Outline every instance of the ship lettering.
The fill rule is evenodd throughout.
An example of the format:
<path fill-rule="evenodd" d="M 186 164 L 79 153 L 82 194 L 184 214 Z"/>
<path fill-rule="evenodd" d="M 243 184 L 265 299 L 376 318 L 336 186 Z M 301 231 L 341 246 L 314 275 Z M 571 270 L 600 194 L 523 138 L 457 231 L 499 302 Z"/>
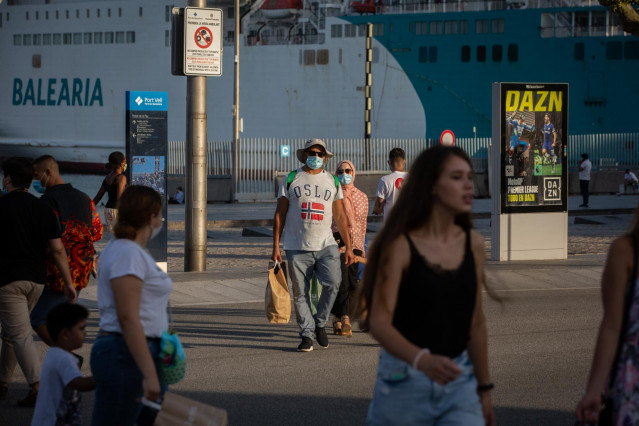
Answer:
<path fill-rule="evenodd" d="M 30 79 L 26 80 L 26 85 L 24 80 L 20 78 L 14 78 L 12 102 L 14 106 L 24 105 L 41 106 L 58 106 L 62 105 L 71 106 L 91 106 L 96 105 L 103 106 L 103 97 L 100 78 L 93 80 L 87 77 L 84 81 L 80 78 L 66 79 L 68 78 Z"/>
<path fill-rule="evenodd" d="M 545 90 L 533 91 L 519 91 L 509 90 L 506 94 L 506 111 L 540 111 L 544 112 L 549 111 L 562 111 L 562 91 L 549 91 Z"/>

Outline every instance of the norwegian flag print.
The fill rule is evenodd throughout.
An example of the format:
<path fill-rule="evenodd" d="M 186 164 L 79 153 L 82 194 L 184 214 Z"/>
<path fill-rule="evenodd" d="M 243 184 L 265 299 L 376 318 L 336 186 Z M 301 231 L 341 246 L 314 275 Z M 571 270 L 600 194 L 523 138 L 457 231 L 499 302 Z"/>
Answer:
<path fill-rule="evenodd" d="M 311 220 L 322 221 L 324 217 L 324 205 L 320 203 L 310 202 L 302 202 L 301 217 L 304 220 Z"/>

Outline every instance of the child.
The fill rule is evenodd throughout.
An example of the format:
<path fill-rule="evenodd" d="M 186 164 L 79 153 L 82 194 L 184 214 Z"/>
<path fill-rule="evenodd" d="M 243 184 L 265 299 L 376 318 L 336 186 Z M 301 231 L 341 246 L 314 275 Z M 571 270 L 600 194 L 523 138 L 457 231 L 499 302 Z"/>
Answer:
<path fill-rule="evenodd" d="M 51 309 L 47 316 L 46 323 L 53 345 L 47 353 L 42 366 L 40 388 L 31 425 L 81 425 L 81 397 L 79 392 L 93 390 L 96 386 L 95 379 L 91 377 L 83 377 L 79 367 L 79 357 L 71 352 L 82 347 L 86 334 L 85 329 L 89 313 L 83 306 L 69 303 L 62 303 Z"/>

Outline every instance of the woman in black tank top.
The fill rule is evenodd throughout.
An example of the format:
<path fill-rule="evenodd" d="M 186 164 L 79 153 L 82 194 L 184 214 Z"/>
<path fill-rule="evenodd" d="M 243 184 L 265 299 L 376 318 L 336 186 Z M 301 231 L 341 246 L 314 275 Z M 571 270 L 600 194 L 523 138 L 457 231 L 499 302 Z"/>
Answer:
<path fill-rule="evenodd" d="M 117 202 L 120 196 L 126 187 L 127 181 L 124 173 L 127 167 L 126 159 L 123 153 L 116 151 L 109 154 L 109 162 L 104 166 L 111 171 L 104 179 L 98 192 L 94 198 L 93 201 L 96 206 L 106 192 L 108 199 L 105 205 L 105 219 L 107 224 L 107 228 L 112 232 L 117 216 Z"/>
<path fill-rule="evenodd" d="M 488 366 L 486 325 L 481 302 L 481 290 L 484 283 L 484 243 L 482 237 L 472 229 L 470 217 L 473 195 L 472 165 L 469 158 L 461 148 L 438 146 L 424 151 L 417 159 L 411 169 L 388 219 L 372 245 L 364 275 L 362 296 L 358 309 L 362 324 L 382 346 L 374 395 L 369 410 L 367 424 L 423 424 L 494 425 L 494 415 L 490 395 L 491 385 Z"/>

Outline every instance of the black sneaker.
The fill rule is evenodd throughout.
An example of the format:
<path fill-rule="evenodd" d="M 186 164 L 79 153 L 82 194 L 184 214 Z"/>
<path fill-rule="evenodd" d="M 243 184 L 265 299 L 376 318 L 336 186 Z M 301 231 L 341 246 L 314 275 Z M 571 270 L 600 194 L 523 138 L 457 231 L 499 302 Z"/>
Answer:
<path fill-rule="evenodd" d="M 302 341 L 298 347 L 297 350 L 299 352 L 309 352 L 313 350 L 313 348 L 312 339 L 311 339 L 307 337 L 302 337 Z"/>
<path fill-rule="evenodd" d="M 324 327 L 319 327 L 315 329 L 316 339 L 318 344 L 323 348 L 328 348 L 329 344 L 327 335 Z"/>

